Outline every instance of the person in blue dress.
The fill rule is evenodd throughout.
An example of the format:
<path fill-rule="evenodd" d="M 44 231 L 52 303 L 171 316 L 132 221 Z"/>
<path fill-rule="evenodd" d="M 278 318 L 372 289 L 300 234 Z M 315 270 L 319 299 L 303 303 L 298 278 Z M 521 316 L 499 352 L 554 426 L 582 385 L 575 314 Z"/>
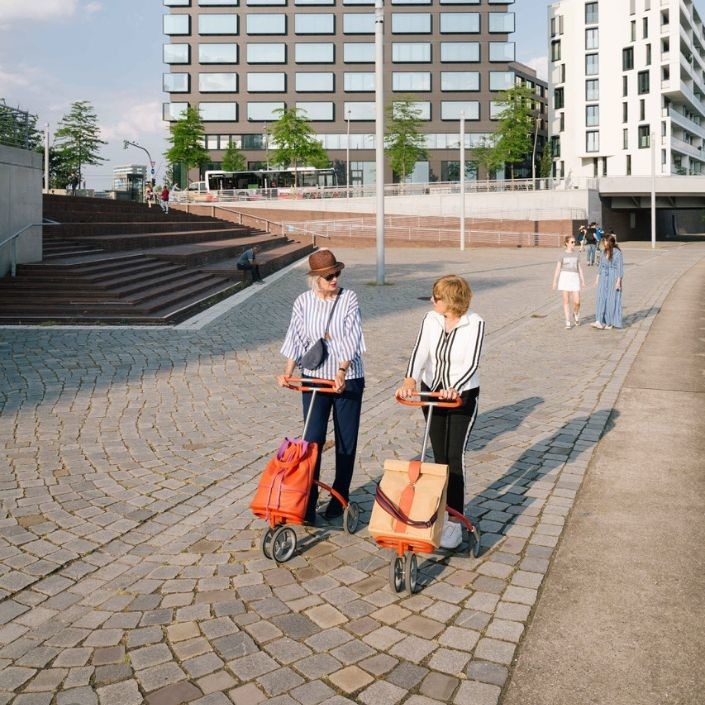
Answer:
<path fill-rule="evenodd" d="M 596 321 L 590 325 L 595 328 L 602 329 L 623 328 L 622 313 L 623 256 L 614 235 L 603 236 L 604 248 L 600 261 L 596 283 L 597 288 L 596 311 Z"/>

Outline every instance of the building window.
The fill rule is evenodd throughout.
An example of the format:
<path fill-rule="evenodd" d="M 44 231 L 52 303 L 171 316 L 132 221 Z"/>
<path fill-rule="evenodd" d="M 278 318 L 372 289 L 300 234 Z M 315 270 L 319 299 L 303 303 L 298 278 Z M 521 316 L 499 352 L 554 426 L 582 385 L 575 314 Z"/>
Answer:
<path fill-rule="evenodd" d="M 345 43 L 343 46 L 343 61 L 346 63 L 375 63 L 375 47 L 374 43 Z"/>
<path fill-rule="evenodd" d="M 376 116 L 376 106 L 374 102 L 345 102 L 343 115 L 349 115 L 351 121 L 374 121 Z"/>
<path fill-rule="evenodd" d="M 374 13 L 358 13 L 354 14 L 343 14 L 343 34 L 374 34 L 375 30 L 375 17 Z"/>
<path fill-rule="evenodd" d="M 334 92 L 334 75 L 330 72 L 297 72 L 295 76 L 295 90 L 298 92 Z"/>
<path fill-rule="evenodd" d="M 441 120 L 459 120 L 462 112 L 466 120 L 480 120 L 480 105 L 479 101 L 441 101 Z"/>
<path fill-rule="evenodd" d="M 586 152 L 590 153 L 594 153 L 599 151 L 599 131 L 586 131 Z"/>
<path fill-rule="evenodd" d="M 588 28 L 585 32 L 585 50 L 597 50 L 599 47 L 599 30 L 596 28 Z"/>
<path fill-rule="evenodd" d="M 245 4 L 248 6 L 284 6 L 287 4 L 286 0 L 246 0 Z"/>
<path fill-rule="evenodd" d="M 490 71 L 489 76 L 489 87 L 490 91 L 506 91 L 513 87 L 515 83 L 515 73 L 512 71 Z"/>
<path fill-rule="evenodd" d="M 599 100 L 599 79 L 587 79 L 585 83 L 585 100 L 590 101 Z"/>
<path fill-rule="evenodd" d="M 644 17 L 642 20 L 642 38 L 644 39 L 648 38 L 649 30 L 649 24 L 648 17 Z"/>
<path fill-rule="evenodd" d="M 464 72 L 442 71 L 440 76 L 441 80 L 441 91 L 480 91 L 480 72 Z M 492 79 L 490 73 L 490 83 Z"/>
<path fill-rule="evenodd" d="M 561 39 L 555 40 L 551 42 L 551 59 L 553 62 L 560 61 L 561 57 Z"/>
<path fill-rule="evenodd" d="M 286 16 L 283 14 L 248 14 L 246 18 L 246 30 L 248 35 L 286 35 Z"/>
<path fill-rule="evenodd" d="M 652 62 L 652 49 L 651 44 L 646 44 L 645 49 L 645 65 L 649 66 Z"/>
<path fill-rule="evenodd" d="M 190 77 L 188 73 L 168 73 L 163 75 L 163 91 L 169 93 L 188 93 L 190 89 Z"/>
<path fill-rule="evenodd" d="M 639 116 L 640 121 L 646 120 L 645 119 L 645 102 L 644 98 L 639 100 L 640 114 L 640 118 Z"/>
<path fill-rule="evenodd" d="M 249 102 L 247 108 L 247 120 L 257 122 L 271 122 L 277 120 L 280 114 L 276 111 L 286 108 L 284 102 Z"/>
<path fill-rule="evenodd" d="M 636 42 L 636 22 L 637 21 L 633 20 L 630 23 L 630 41 L 634 42 L 635 40 Z"/>
<path fill-rule="evenodd" d="M 198 16 L 198 33 L 201 35 L 238 35 L 238 16 L 234 14 L 206 14 Z"/>
<path fill-rule="evenodd" d="M 480 42 L 441 42 L 441 63 L 462 62 L 480 62 Z M 430 59 L 430 47 L 429 49 L 429 61 Z"/>
<path fill-rule="evenodd" d="M 622 107 L 622 122 L 627 124 L 628 120 L 628 104 L 627 102 L 623 102 Z"/>
<path fill-rule="evenodd" d="M 628 149 L 628 128 L 624 128 L 623 131 L 623 149 Z"/>
<path fill-rule="evenodd" d="M 564 88 L 561 87 L 554 89 L 554 109 L 556 110 L 564 108 Z"/>
<path fill-rule="evenodd" d="M 599 105 L 587 105 L 586 108 L 585 119 L 585 123 L 587 127 L 592 127 L 599 126 Z"/>
<path fill-rule="evenodd" d="M 282 43 L 264 43 L 260 44 L 247 44 L 247 64 L 281 64 L 286 63 L 286 46 Z"/>
<path fill-rule="evenodd" d="M 419 92 L 431 90 L 431 76 L 430 72 L 393 72 L 392 77 L 392 91 L 404 91 Z"/>
<path fill-rule="evenodd" d="M 199 83 L 199 92 L 203 93 L 214 92 L 236 93 L 238 90 L 238 77 L 236 73 L 199 73 L 198 79 Z"/>
<path fill-rule="evenodd" d="M 294 18 L 295 28 L 295 34 L 300 35 L 308 34 L 325 35 L 335 34 L 335 16 L 331 13 L 309 13 L 305 14 L 297 13 Z"/>
<path fill-rule="evenodd" d="M 335 5 L 335 0 L 295 0 L 294 5 L 299 6 L 315 5 L 316 6 L 330 6 Z"/>
<path fill-rule="evenodd" d="M 599 74 L 599 55 L 595 53 L 596 54 L 586 54 L 585 59 L 585 71 L 586 75 L 595 75 Z"/>
<path fill-rule="evenodd" d="M 565 130 L 565 113 L 560 111 L 559 116 L 559 132 L 564 132 Z"/>
<path fill-rule="evenodd" d="M 392 42 L 392 61 L 395 63 L 429 63 L 431 60 L 431 44 L 426 42 Z"/>
<path fill-rule="evenodd" d="M 561 156 L 561 146 L 560 137 L 556 136 L 551 136 L 551 151 L 552 157 L 557 158 Z"/>
<path fill-rule="evenodd" d="M 334 106 L 332 102 L 324 102 L 306 101 L 296 103 L 296 108 L 302 112 L 304 118 L 313 121 L 334 121 Z"/>
<path fill-rule="evenodd" d="M 237 44 L 207 44 L 203 43 L 198 45 L 198 60 L 200 64 L 234 64 L 238 63 L 238 48 Z"/>
<path fill-rule="evenodd" d="M 190 16 L 185 14 L 179 14 L 177 15 L 167 15 L 163 16 L 163 34 L 172 36 L 177 35 L 190 35 Z"/>
<path fill-rule="evenodd" d="M 471 13 L 459 12 L 457 13 L 440 13 L 440 32 L 444 34 L 447 33 L 480 33 L 480 13 Z"/>
<path fill-rule="evenodd" d="M 632 160 L 631 155 L 626 155 L 626 175 L 631 175 L 632 173 Z"/>
<path fill-rule="evenodd" d="M 489 62 L 510 62 L 515 60 L 515 42 L 489 42 Z"/>
<path fill-rule="evenodd" d="M 238 6 L 238 0 L 198 0 L 198 6 Z M 191 3 L 185 2 L 179 2 L 179 4 L 188 5 Z"/>
<path fill-rule="evenodd" d="M 515 32 L 515 13 L 511 12 L 490 12 L 488 15 L 488 27 L 489 33 L 503 33 L 507 34 Z"/>
<path fill-rule="evenodd" d="M 334 63 L 334 45 L 331 43 L 297 43 L 295 46 L 295 63 Z"/>
<path fill-rule="evenodd" d="M 623 70 L 630 70 L 634 68 L 634 52 L 633 47 L 627 47 L 622 50 L 622 66 Z"/>
<path fill-rule="evenodd" d="M 286 92 L 286 77 L 285 73 L 280 73 L 247 73 L 247 91 L 251 93 L 264 92 Z"/>
<path fill-rule="evenodd" d="M 430 102 L 424 101 L 411 101 L 409 104 L 412 109 L 418 114 L 418 120 L 427 121 L 431 119 L 431 106 Z M 394 113 L 396 113 L 398 103 L 393 102 L 392 105 Z"/>
<path fill-rule="evenodd" d="M 167 64 L 190 64 L 190 46 L 187 44 L 165 44 L 163 47 L 163 62 Z"/>
<path fill-rule="evenodd" d="M 204 121 L 225 122 L 232 122 L 237 121 L 237 104 L 228 102 L 221 103 L 215 102 L 201 102 L 198 107 L 201 119 Z"/>
<path fill-rule="evenodd" d="M 623 86 L 623 97 L 627 97 L 628 95 L 628 78 L 627 76 L 623 76 L 622 80 Z"/>
<path fill-rule="evenodd" d="M 344 75 L 344 90 L 347 92 L 373 92 L 375 89 L 375 72 L 346 72 Z"/>
<path fill-rule="evenodd" d="M 650 125 L 642 125 L 638 127 L 638 147 L 641 149 L 649 148 L 651 143 L 650 140 Z"/>
<path fill-rule="evenodd" d="M 392 13 L 392 34 L 427 34 L 431 32 L 431 13 Z"/>
<path fill-rule="evenodd" d="M 599 21 L 598 2 L 586 2 L 585 7 L 585 24 L 597 24 Z"/>
<path fill-rule="evenodd" d="M 638 72 L 637 76 L 638 94 L 642 95 L 649 93 L 650 89 L 650 72 L 648 70 L 644 71 Z"/>
<path fill-rule="evenodd" d="M 164 0 L 164 5 L 168 7 L 186 7 L 190 6 L 191 0 Z"/>

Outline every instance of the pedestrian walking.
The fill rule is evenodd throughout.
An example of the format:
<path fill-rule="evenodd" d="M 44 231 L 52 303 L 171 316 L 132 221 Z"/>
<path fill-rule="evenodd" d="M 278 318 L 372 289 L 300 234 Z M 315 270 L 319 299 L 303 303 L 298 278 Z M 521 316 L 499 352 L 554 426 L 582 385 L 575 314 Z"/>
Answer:
<path fill-rule="evenodd" d="M 145 200 L 149 208 L 155 203 L 156 199 L 154 191 L 151 185 L 148 185 L 146 191 Z"/>
<path fill-rule="evenodd" d="M 435 463 L 449 465 L 447 506 L 464 515 L 465 490 L 464 473 L 464 456 L 466 444 L 477 416 L 480 385 L 478 371 L 486 323 L 478 314 L 471 311 L 472 290 L 466 280 L 456 275 L 447 275 L 434 282 L 431 298 L 432 309 L 424 318 L 408 364 L 404 381 L 395 394 L 401 398 L 408 398 L 416 393 L 417 380 L 421 381 L 421 391 L 439 392 L 442 399 L 455 399 L 460 397 L 462 404 L 456 408 L 434 408 L 429 432 Z M 462 525 L 459 519 L 446 513 L 440 545 L 444 548 L 456 548 L 462 542 Z M 425 405 L 422 409 L 426 419 L 430 409 Z"/>
<path fill-rule="evenodd" d="M 585 236 L 586 250 L 586 263 L 588 267 L 594 266 L 597 246 L 597 230 L 586 230 Z"/>
<path fill-rule="evenodd" d="M 577 243 L 579 247 L 579 251 L 582 253 L 584 249 L 585 244 L 587 235 L 587 225 L 581 225 L 578 230 Z"/>
<path fill-rule="evenodd" d="M 574 322 L 577 327 L 580 323 L 580 296 L 581 288 L 585 286 L 583 271 L 579 259 L 579 253 L 575 248 L 576 242 L 574 236 L 565 236 L 564 241 L 565 249 L 556 265 L 553 281 L 553 290 L 559 290 L 562 294 L 566 330 L 571 328 L 571 307 Z"/>
<path fill-rule="evenodd" d="M 168 186 L 165 184 L 161 192 L 160 199 L 160 204 L 162 209 L 165 214 L 168 214 L 169 210 L 169 197 L 170 195 Z"/>
<path fill-rule="evenodd" d="M 308 291 L 298 296 L 294 302 L 290 321 L 281 352 L 287 358 L 284 374 L 277 378 L 280 386 L 286 386 L 286 379 L 292 375 L 296 367 L 300 367 L 304 378 L 332 379 L 335 383 L 335 394 L 317 394 L 309 419 L 304 440 L 317 443 L 321 451 L 325 443 L 329 419 L 332 411 L 335 442 L 335 476 L 332 486 L 347 502 L 354 469 L 363 394 L 365 383 L 362 357 L 365 347 L 360 311 L 357 297 L 354 291 L 338 286 L 345 265 L 337 260 L 331 250 L 321 249 L 309 256 Z M 316 506 L 318 498 L 318 484 L 312 483 L 304 524 L 314 525 L 316 520 Z M 324 337 L 326 353 L 319 364 L 304 362 L 305 353 Z M 323 513 L 326 520 L 342 516 L 344 508 L 338 499 L 333 496 Z M 303 415 L 306 420 L 311 400 L 312 392 L 302 392 Z M 320 476 L 321 452 L 319 454 L 314 473 L 315 480 Z M 305 364 L 316 365 L 308 369 Z"/>
<path fill-rule="evenodd" d="M 236 264 L 238 270 L 243 271 L 251 271 L 252 283 L 264 283 L 264 281 L 260 275 L 259 267 L 256 261 L 256 253 L 260 250 L 260 246 L 254 246 L 246 250 L 241 254 Z"/>
<path fill-rule="evenodd" d="M 622 328 L 623 324 L 622 305 L 623 257 L 621 250 L 616 242 L 614 235 L 609 235 L 603 238 L 604 248 L 595 282 L 597 289 L 595 322 L 591 324 L 593 328 L 602 329 Z"/>

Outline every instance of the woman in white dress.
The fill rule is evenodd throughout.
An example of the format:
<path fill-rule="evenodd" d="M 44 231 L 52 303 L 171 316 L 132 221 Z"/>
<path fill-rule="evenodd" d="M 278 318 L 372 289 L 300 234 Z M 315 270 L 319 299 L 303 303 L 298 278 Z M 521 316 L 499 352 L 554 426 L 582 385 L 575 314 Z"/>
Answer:
<path fill-rule="evenodd" d="M 559 290 L 562 294 L 566 329 L 571 329 L 571 308 L 574 322 L 576 326 L 580 324 L 580 289 L 585 286 L 584 276 L 580 263 L 580 254 L 575 248 L 576 241 L 573 236 L 569 235 L 564 238 L 565 249 L 556 265 L 553 281 L 553 290 Z"/>

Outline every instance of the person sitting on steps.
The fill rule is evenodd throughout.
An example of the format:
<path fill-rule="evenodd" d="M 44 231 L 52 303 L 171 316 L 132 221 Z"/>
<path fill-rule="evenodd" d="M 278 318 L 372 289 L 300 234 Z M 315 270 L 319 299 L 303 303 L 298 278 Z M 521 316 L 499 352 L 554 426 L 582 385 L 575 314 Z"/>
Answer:
<path fill-rule="evenodd" d="M 264 280 L 260 277 L 259 267 L 256 261 L 256 253 L 260 250 L 260 246 L 256 245 L 244 251 L 240 256 L 237 262 L 237 269 L 241 271 L 250 271 L 252 276 L 252 283 L 264 283 Z"/>

